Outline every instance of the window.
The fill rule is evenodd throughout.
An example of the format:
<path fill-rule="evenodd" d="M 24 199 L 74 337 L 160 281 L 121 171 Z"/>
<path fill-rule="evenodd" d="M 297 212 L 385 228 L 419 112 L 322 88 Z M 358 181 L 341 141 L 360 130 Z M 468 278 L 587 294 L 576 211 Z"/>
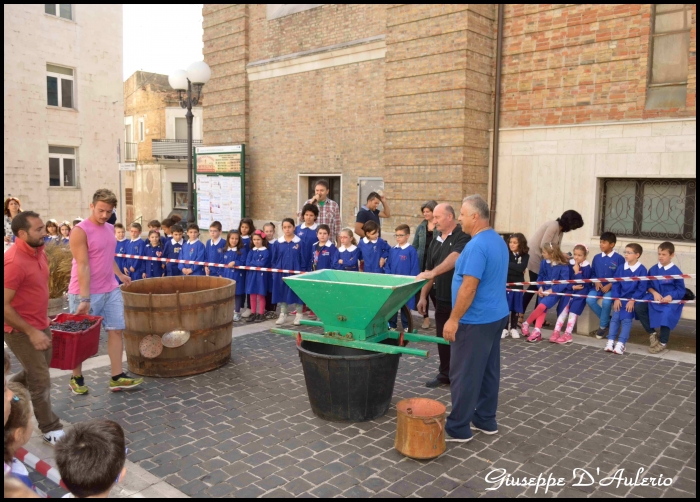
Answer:
<path fill-rule="evenodd" d="M 138 134 L 139 136 L 138 141 L 141 142 L 145 141 L 145 125 L 144 120 L 145 119 L 141 118 L 138 121 Z"/>
<path fill-rule="evenodd" d="M 645 238 L 665 240 L 696 241 L 696 179 L 603 179 L 601 187 L 601 211 L 599 232 L 610 231 L 620 236 Z"/>
<path fill-rule="evenodd" d="M 187 140 L 187 119 L 184 117 L 175 117 L 175 139 L 180 140 Z"/>
<path fill-rule="evenodd" d="M 652 19 L 652 35 L 650 45 L 650 74 L 648 78 L 648 84 L 646 104 L 646 109 L 676 108 L 685 106 L 686 101 L 690 44 L 690 32 L 692 25 L 693 4 L 657 4 L 653 6 Z"/>
<path fill-rule="evenodd" d="M 125 188 L 125 205 L 133 205 L 133 188 Z"/>
<path fill-rule="evenodd" d="M 188 187 L 187 183 L 172 183 L 172 197 L 173 209 L 187 209 L 188 197 Z"/>
<path fill-rule="evenodd" d="M 71 147 L 49 146 L 49 168 L 50 186 L 57 187 L 77 187 L 76 176 L 76 149 Z"/>
<path fill-rule="evenodd" d="M 45 13 L 51 15 L 55 16 L 57 15 L 65 19 L 72 20 L 72 4 L 45 4 Z"/>
<path fill-rule="evenodd" d="M 72 69 L 50 64 L 46 64 L 47 74 L 47 105 L 52 106 L 70 108 L 74 107 L 73 91 L 74 73 Z"/>

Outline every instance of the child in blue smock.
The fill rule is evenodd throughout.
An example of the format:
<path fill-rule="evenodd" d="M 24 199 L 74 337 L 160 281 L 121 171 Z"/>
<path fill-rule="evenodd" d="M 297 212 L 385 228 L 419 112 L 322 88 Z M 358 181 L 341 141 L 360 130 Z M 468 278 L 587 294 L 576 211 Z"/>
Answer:
<path fill-rule="evenodd" d="M 624 257 L 614 250 L 616 243 L 616 235 L 611 232 L 602 232 L 600 239 L 600 245 L 601 253 L 595 255 L 592 261 L 592 278 L 601 279 L 614 277 L 617 268 L 623 266 L 625 262 Z M 608 282 L 596 282 L 591 289 L 587 301 L 587 305 L 600 320 L 599 328 L 595 336 L 598 340 L 606 336 L 610 320 L 612 306 L 611 295 L 612 283 Z M 598 306 L 598 299 L 602 297 L 602 306 Z"/>
<path fill-rule="evenodd" d="M 246 292 L 250 297 L 252 314 L 247 320 L 247 322 L 260 322 L 265 320 L 266 306 L 266 295 L 270 288 L 270 272 L 249 270 L 246 273 Z M 252 237 L 252 248 L 248 253 L 246 265 L 250 267 L 255 267 L 270 268 L 271 258 L 272 260 L 271 252 L 268 248 L 268 243 L 264 232 L 260 230 L 256 230 Z"/>
<path fill-rule="evenodd" d="M 408 243 L 410 235 L 410 227 L 404 223 L 395 228 L 396 233 L 395 236 L 397 245 L 390 249 L 389 256 L 385 265 L 385 273 L 389 274 L 409 276 L 417 276 L 420 272 L 420 267 L 416 249 Z M 401 318 L 403 330 L 407 330 L 409 325 L 407 316 L 402 308 L 401 311 Z M 389 321 L 389 327 L 394 330 L 397 328 L 397 313 L 395 313 Z M 406 304 L 410 310 L 415 310 L 415 296 L 413 294 Z"/>
<path fill-rule="evenodd" d="M 670 338 L 670 332 L 675 328 L 681 317 L 683 304 L 675 304 L 667 303 L 673 300 L 682 300 L 686 294 L 684 279 L 657 279 L 647 281 L 647 293 L 644 298 L 645 299 L 663 303 L 656 303 L 636 302 L 635 311 L 642 325 L 650 335 L 650 342 L 649 353 L 659 353 L 665 349 Z M 655 276 L 682 275 L 681 269 L 673 263 L 676 248 L 672 242 L 662 242 L 658 248 L 658 263 L 649 269 L 648 275 Z"/>
<path fill-rule="evenodd" d="M 130 232 L 131 238 L 126 244 L 126 254 L 137 256 L 144 256 L 145 242 L 141 238 L 142 226 L 138 223 L 132 223 L 130 227 Z M 142 279 L 145 268 L 145 261 L 138 258 L 127 258 L 125 265 L 128 274 L 132 280 Z"/>
<path fill-rule="evenodd" d="M 507 283 L 520 282 L 524 282 L 524 272 L 527 268 L 529 261 L 529 248 L 527 244 L 527 240 L 522 233 L 514 233 L 508 238 L 509 256 L 509 261 L 507 279 Z M 524 296 L 523 286 L 510 285 L 509 289 L 516 289 L 521 291 L 507 291 L 506 296 L 510 313 L 508 324 L 501 334 L 501 339 L 510 336 L 515 339 L 520 339 L 520 334 L 518 331 L 518 319 L 524 312 L 523 298 Z"/>
<path fill-rule="evenodd" d="M 115 254 L 127 254 L 126 248 L 128 240 L 125 236 L 125 227 L 120 223 L 115 223 L 114 228 L 116 241 Z M 128 270 L 126 267 L 126 258 L 120 257 L 115 257 L 115 261 L 120 271 L 127 275 L 129 274 Z M 120 285 L 122 283 L 117 276 L 117 280 Z"/>
<path fill-rule="evenodd" d="M 617 298 L 613 302 L 613 314 L 611 320 L 607 343 L 604 351 L 620 355 L 624 354 L 626 344 L 629 338 L 630 332 L 635 315 L 635 300 L 643 299 L 646 293 L 647 281 L 636 281 L 614 282 L 612 288 L 612 298 Z M 616 278 L 626 278 L 647 276 L 647 268 L 639 262 L 643 249 L 639 244 L 631 243 L 625 247 L 624 256 L 626 262 L 623 267 L 618 267 L 614 276 Z M 619 298 L 623 298 L 631 300 L 620 300 Z"/>
<path fill-rule="evenodd" d="M 183 228 L 178 224 L 174 224 L 171 228 L 172 235 L 170 239 L 166 241 L 163 252 L 163 257 L 170 259 L 180 259 L 182 248 L 184 244 L 183 237 Z M 166 276 L 179 276 L 183 275 L 178 267 L 179 263 L 166 263 Z"/>
<path fill-rule="evenodd" d="M 308 271 L 309 262 L 304 256 L 302 240 L 294 234 L 295 227 L 294 222 L 291 218 L 285 218 L 282 223 L 283 236 L 279 238 L 273 249 L 272 268 L 303 271 Z M 281 325 L 285 323 L 289 305 L 302 304 L 299 298 L 282 279 L 293 274 L 275 272 L 273 278 L 273 302 L 280 304 L 281 314 L 276 324 Z M 294 325 L 300 325 L 302 318 L 302 311 L 297 311 L 294 321 Z"/>
<path fill-rule="evenodd" d="M 301 239 L 304 258 L 307 262 L 307 270 L 313 270 L 313 248 L 318 239 L 316 233 L 319 225 L 316 222 L 319 212 L 318 207 L 312 204 L 307 204 L 303 206 L 301 213 L 303 222 L 295 227 L 295 235 Z M 308 310 L 303 303 L 301 312 L 304 313 Z M 317 317 L 311 311 L 308 317 L 313 318 Z"/>
<path fill-rule="evenodd" d="M 522 325 L 522 334 L 528 337 L 527 342 L 537 342 L 542 340 L 541 329 L 545 319 L 547 310 L 555 306 L 561 297 L 553 293 L 564 293 L 568 284 L 557 284 L 555 285 L 544 285 L 539 288 L 538 293 L 540 300 L 538 305 L 528 318 Z M 561 250 L 558 246 L 549 243 L 542 248 L 542 254 L 543 258 L 538 281 L 568 280 L 570 278 L 569 263 L 569 259 Z M 530 333 L 529 326 L 534 322 L 536 327 Z M 545 279 L 541 278 L 544 271 Z"/>
<path fill-rule="evenodd" d="M 148 257 L 161 258 L 163 255 L 163 246 L 161 245 L 160 234 L 157 230 L 151 230 L 148 237 L 149 241 L 145 247 L 143 256 Z M 145 269 L 142 276 L 144 279 L 147 278 L 163 277 L 165 275 L 164 264 L 163 262 L 155 261 L 150 261 L 144 260 L 144 265 Z"/>
<path fill-rule="evenodd" d="M 338 249 L 338 253 L 336 261 L 333 264 L 332 268 L 336 270 L 351 271 L 359 271 L 359 263 L 362 258 L 361 252 L 354 237 L 353 230 L 346 228 L 340 231 L 340 241 L 341 245 Z"/>
<path fill-rule="evenodd" d="M 205 262 L 210 263 L 224 263 L 223 260 L 224 251 L 227 245 L 225 240 L 221 238 L 222 226 L 220 222 L 214 221 L 210 226 L 209 230 L 211 238 L 207 242 L 205 246 Z M 223 268 L 217 267 L 206 267 L 205 268 L 205 273 L 210 276 L 215 277 L 223 276 L 222 275 Z"/>
<path fill-rule="evenodd" d="M 561 344 L 570 343 L 573 341 L 572 335 L 574 327 L 578 317 L 583 311 L 586 305 L 586 297 L 562 297 L 557 308 L 558 318 L 555 325 L 554 332 L 550 341 Z M 588 252 L 588 248 L 583 244 L 578 244 L 574 247 L 573 256 L 569 263 L 570 273 L 570 278 L 578 280 L 586 279 L 590 279 L 592 271 L 590 264 L 586 259 Z M 569 284 L 564 292 L 568 293 L 587 296 L 591 288 L 591 283 L 586 284 Z M 565 320 L 567 323 L 564 334 L 560 334 Z"/>
<path fill-rule="evenodd" d="M 373 221 L 367 221 L 364 225 L 365 236 L 359 242 L 358 247 L 360 248 L 364 265 L 363 271 L 369 273 L 385 273 L 384 268 L 385 263 L 389 255 L 390 247 L 386 241 L 379 237 L 379 226 Z"/>
<path fill-rule="evenodd" d="M 234 322 L 242 321 L 241 310 L 244 304 L 246 292 L 246 271 L 233 267 L 245 266 L 247 257 L 249 250 L 244 244 L 238 230 L 229 230 L 226 242 L 226 249 L 222 257 L 222 263 L 226 263 L 226 268 L 222 269 L 222 276 L 229 279 L 236 281 L 235 303 L 234 310 Z"/>
<path fill-rule="evenodd" d="M 180 256 L 181 260 L 204 262 L 205 254 L 205 246 L 199 239 L 199 226 L 193 223 L 188 225 L 187 233 L 188 237 L 188 241 L 184 243 Z M 205 272 L 203 265 L 187 264 L 180 263 L 178 266 L 183 275 L 204 276 Z"/>
<path fill-rule="evenodd" d="M 332 269 L 334 263 L 338 258 L 338 250 L 330 240 L 330 226 L 322 224 L 317 227 L 317 235 L 318 241 L 313 244 L 312 251 L 312 270 L 317 270 Z"/>
<path fill-rule="evenodd" d="M 277 305 L 272 300 L 272 273 L 266 272 L 268 279 L 268 291 L 265 298 L 267 311 L 265 315 L 266 319 L 273 319 L 276 315 Z M 265 234 L 268 248 L 270 252 L 270 257 L 273 257 L 273 248 L 277 241 L 275 235 L 276 227 L 273 222 L 269 222 L 263 225 L 263 231 Z"/>
<path fill-rule="evenodd" d="M 69 245 L 69 238 L 71 230 L 70 224 L 66 221 L 63 221 L 59 227 L 60 238 L 59 242 L 64 245 Z"/>

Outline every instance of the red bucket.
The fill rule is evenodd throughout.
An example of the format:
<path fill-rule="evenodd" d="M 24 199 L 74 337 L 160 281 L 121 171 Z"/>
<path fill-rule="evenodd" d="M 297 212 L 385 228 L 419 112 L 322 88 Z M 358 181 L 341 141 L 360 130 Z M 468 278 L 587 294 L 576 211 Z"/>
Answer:
<path fill-rule="evenodd" d="M 98 316 L 81 315 L 67 314 L 63 313 L 56 316 L 52 321 L 59 323 L 71 320 L 76 321 L 81 321 L 86 319 L 98 321 L 87 330 L 76 332 L 68 332 L 52 329 L 52 359 L 49 367 L 64 370 L 71 370 L 98 352 L 100 333 L 100 329 L 103 318 Z"/>

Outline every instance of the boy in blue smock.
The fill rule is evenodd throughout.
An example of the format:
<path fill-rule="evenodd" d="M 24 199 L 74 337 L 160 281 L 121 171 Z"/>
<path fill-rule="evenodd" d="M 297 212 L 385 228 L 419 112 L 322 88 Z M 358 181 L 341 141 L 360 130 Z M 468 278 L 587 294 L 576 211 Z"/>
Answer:
<path fill-rule="evenodd" d="M 142 226 L 138 223 L 135 222 L 130 225 L 130 231 L 131 239 L 126 244 L 126 254 L 137 256 L 143 256 L 144 254 L 145 243 L 141 238 Z M 145 270 L 145 261 L 138 258 L 127 258 L 125 265 L 125 274 L 128 274 L 132 280 L 142 279 L 142 276 Z"/>
<path fill-rule="evenodd" d="M 404 223 L 395 228 L 395 236 L 397 245 L 390 249 L 389 256 L 384 268 L 387 274 L 410 276 L 417 276 L 420 272 L 420 267 L 416 249 L 408 243 L 410 232 L 410 227 Z M 407 330 L 409 325 L 407 316 L 402 308 L 401 313 L 401 320 L 403 329 Z M 397 313 L 395 313 L 389 321 L 389 325 L 392 330 L 397 329 Z M 413 295 L 406 304 L 410 310 L 415 310 L 415 295 Z"/>
<path fill-rule="evenodd" d="M 330 241 L 330 227 L 325 224 L 319 224 L 317 230 L 317 235 L 318 241 L 312 246 L 312 261 L 313 271 L 318 270 L 331 269 L 338 258 L 338 250 L 334 244 Z"/>
<path fill-rule="evenodd" d="M 600 245 L 601 253 L 595 255 L 591 264 L 592 270 L 592 278 L 599 279 L 614 277 L 617 268 L 623 266 L 625 262 L 625 258 L 614 250 L 616 243 L 616 235 L 611 232 L 602 232 L 600 239 Z M 606 337 L 610 321 L 612 301 L 608 299 L 612 296 L 611 290 L 613 284 L 608 282 L 604 283 L 596 282 L 586 301 L 587 305 L 600 320 L 599 328 L 596 334 L 596 338 L 599 339 Z M 598 298 L 603 297 L 602 306 L 598 306 Z"/>
<path fill-rule="evenodd" d="M 309 271 L 310 261 L 304 258 L 301 238 L 294 234 L 295 227 L 292 218 L 285 218 L 282 222 L 283 236 L 279 238 L 273 248 L 272 259 L 272 268 L 287 270 Z M 280 325 L 285 324 L 289 305 L 303 304 L 300 299 L 282 279 L 293 274 L 278 272 L 273 274 L 272 297 L 273 302 L 280 305 L 280 315 L 275 324 Z M 293 325 L 300 325 L 303 316 L 301 311 L 296 312 Z"/>
<path fill-rule="evenodd" d="M 207 242 L 205 246 L 205 262 L 212 263 L 223 263 L 223 257 L 227 246 L 225 240 L 221 238 L 222 226 L 220 222 L 215 221 L 210 225 L 209 232 L 211 237 Z M 223 276 L 223 269 L 219 267 L 210 267 L 206 266 L 205 271 L 206 275 L 215 277 L 219 277 Z"/>
<path fill-rule="evenodd" d="M 647 293 L 643 299 L 654 300 L 661 303 L 654 303 L 638 302 L 635 306 L 635 312 L 645 330 L 650 334 L 649 353 L 658 353 L 664 350 L 669 342 L 670 332 L 674 329 L 681 317 L 683 304 L 671 304 L 670 301 L 683 299 L 686 294 L 684 279 L 657 279 L 646 282 Z M 673 262 L 676 247 L 670 242 L 662 242 L 658 248 L 658 263 L 649 269 L 648 275 L 655 276 L 682 275 L 681 271 Z"/>
<path fill-rule="evenodd" d="M 170 259 L 180 259 L 181 251 L 184 244 L 183 237 L 183 228 L 178 224 L 173 224 L 171 228 L 172 235 L 171 238 L 166 241 L 163 251 L 163 257 Z M 182 274 L 177 263 L 166 263 L 166 276 L 181 276 Z"/>
<path fill-rule="evenodd" d="M 181 255 L 179 259 L 191 261 L 203 262 L 205 255 L 205 245 L 199 241 L 199 226 L 193 223 L 188 225 L 187 229 L 188 241 L 183 244 Z M 204 266 L 200 265 L 179 263 L 178 266 L 183 275 L 205 276 Z"/>
<path fill-rule="evenodd" d="M 635 300 L 643 299 L 647 288 L 646 281 L 614 282 L 611 290 L 613 298 L 627 298 L 631 300 L 613 300 L 613 312 L 605 351 L 620 355 L 624 354 L 625 348 L 635 316 Z M 644 249 L 639 244 L 631 243 L 626 246 L 624 251 L 625 261 L 624 266 L 617 269 L 614 278 L 625 278 L 647 276 L 647 269 L 638 261 Z"/>
<path fill-rule="evenodd" d="M 306 262 L 307 270 L 312 270 L 313 262 L 313 248 L 318 239 L 316 233 L 319 225 L 316 222 L 319 212 L 318 207 L 312 204 L 307 204 L 303 206 L 301 213 L 304 221 L 295 227 L 295 235 L 301 239 L 303 258 Z M 305 313 L 307 310 L 306 306 L 302 303 L 302 313 Z M 309 310 L 309 317 L 313 318 L 317 317 Z"/>
<path fill-rule="evenodd" d="M 364 226 L 365 236 L 360 241 L 358 245 L 361 253 L 364 264 L 363 272 L 371 273 L 385 273 L 384 266 L 389 256 L 390 247 L 386 241 L 379 237 L 379 225 L 372 221 L 367 221 Z"/>
<path fill-rule="evenodd" d="M 124 225 L 120 223 L 116 223 L 114 226 L 115 233 L 115 237 L 117 241 L 115 249 L 115 253 L 122 254 L 127 254 L 126 248 L 127 246 L 128 240 L 125 235 L 126 231 Z M 115 261 L 120 271 L 121 271 L 128 275 L 128 271 L 126 268 L 126 258 L 120 257 L 115 257 Z M 118 283 L 121 284 L 121 282 L 117 276 Z"/>

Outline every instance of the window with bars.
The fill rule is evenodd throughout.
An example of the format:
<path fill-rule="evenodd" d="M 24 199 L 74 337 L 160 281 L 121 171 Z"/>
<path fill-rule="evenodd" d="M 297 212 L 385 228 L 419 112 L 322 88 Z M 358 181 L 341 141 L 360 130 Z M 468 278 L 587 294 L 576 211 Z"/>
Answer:
<path fill-rule="evenodd" d="M 74 73 L 73 69 L 51 64 L 46 64 L 47 76 L 47 105 L 66 108 L 74 108 L 74 93 L 73 89 L 74 79 Z"/>
<path fill-rule="evenodd" d="M 53 187 L 77 187 L 76 166 L 76 149 L 71 147 L 53 146 L 49 146 L 49 175 L 50 181 L 49 185 Z"/>
<path fill-rule="evenodd" d="M 66 19 L 71 20 L 73 19 L 72 4 L 45 4 L 45 13 L 51 15 L 60 17 Z"/>
<path fill-rule="evenodd" d="M 601 190 L 599 232 L 610 231 L 619 236 L 692 242 L 696 242 L 696 179 L 601 179 Z"/>
<path fill-rule="evenodd" d="M 655 4 L 652 9 L 652 15 L 648 85 L 646 103 L 646 109 L 676 108 L 685 106 L 687 91 L 690 44 L 690 32 L 692 25 L 693 4 Z"/>

